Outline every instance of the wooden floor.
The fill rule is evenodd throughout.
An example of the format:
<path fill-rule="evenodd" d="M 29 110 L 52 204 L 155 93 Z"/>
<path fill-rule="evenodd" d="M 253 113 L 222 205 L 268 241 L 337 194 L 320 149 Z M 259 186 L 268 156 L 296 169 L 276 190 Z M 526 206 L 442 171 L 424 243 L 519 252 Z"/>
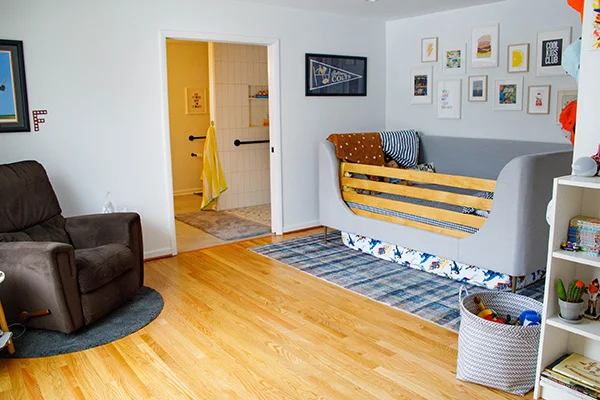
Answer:
<path fill-rule="evenodd" d="M 101 347 L 63 356 L 25 360 L 0 360 L 0 398 L 93 399 L 387 399 L 497 399 L 522 398 L 455 380 L 457 334 L 385 305 L 374 302 L 246 250 L 250 247 L 283 239 L 279 237 L 268 237 L 182 254 L 176 257 L 146 263 L 146 284 L 158 290 L 165 299 L 165 308 L 158 318 L 145 328 L 123 339 Z M 288 235 L 286 239 L 315 232 L 305 232 L 300 234 Z"/>

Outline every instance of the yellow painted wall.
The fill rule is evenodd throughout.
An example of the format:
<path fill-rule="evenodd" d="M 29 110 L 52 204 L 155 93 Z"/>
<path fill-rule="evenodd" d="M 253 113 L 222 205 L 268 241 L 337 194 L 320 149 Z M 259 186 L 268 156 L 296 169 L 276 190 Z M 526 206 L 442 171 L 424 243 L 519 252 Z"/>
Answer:
<path fill-rule="evenodd" d="M 204 140 L 196 140 L 191 143 L 188 139 L 189 135 L 204 136 L 209 126 L 210 120 L 210 114 L 190 115 L 186 114 L 185 89 L 189 87 L 198 88 L 206 88 L 207 96 L 210 97 L 208 93 L 209 84 L 208 59 L 208 43 L 203 42 L 181 41 L 168 39 L 167 45 L 168 92 L 169 98 L 170 133 L 174 194 L 179 194 L 197 191 L 201 188 L 202 156 Z M 198 157 L 190 157 L 191 152 L 198 154 Z M 210 107 L 207 100 L 207 109 Z"/>

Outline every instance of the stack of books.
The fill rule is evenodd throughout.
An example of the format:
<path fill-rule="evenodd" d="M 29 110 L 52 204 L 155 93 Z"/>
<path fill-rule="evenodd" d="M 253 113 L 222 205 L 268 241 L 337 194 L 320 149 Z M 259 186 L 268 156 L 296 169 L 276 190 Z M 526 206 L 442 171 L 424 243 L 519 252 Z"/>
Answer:
<path fill-rule="evenodd" d="M 549 386 L 570 391 L 575 396 L 582 399 L 600 399 L 600 362 L 590 359 L 579 354 L 566 354 L 555 361 L 542 371 L 541 376 L 541 382 Z"/>

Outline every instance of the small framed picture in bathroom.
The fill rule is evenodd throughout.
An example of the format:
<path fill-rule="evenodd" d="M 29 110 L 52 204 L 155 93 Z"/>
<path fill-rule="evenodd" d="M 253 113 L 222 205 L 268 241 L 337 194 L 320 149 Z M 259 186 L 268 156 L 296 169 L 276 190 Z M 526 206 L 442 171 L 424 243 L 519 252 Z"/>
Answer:
<path fill-rule="evenodd" d="M 305 87 L 305 92 L 306 96 L 367 96 L 367 57 L 362 57 L 316 54 L 306 54 L 305 61 L 306 66 Z"/>

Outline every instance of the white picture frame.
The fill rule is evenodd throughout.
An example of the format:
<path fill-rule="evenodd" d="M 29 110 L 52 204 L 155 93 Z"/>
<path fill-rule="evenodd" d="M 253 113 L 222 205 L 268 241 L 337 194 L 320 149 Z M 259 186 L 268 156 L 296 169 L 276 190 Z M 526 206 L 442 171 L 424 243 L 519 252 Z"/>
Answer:
<path fill-rule="evenodd" d="M 462 87 L 462 79 L 455 79 L 453 80 L 444 80 L 438 81 L 437 90 L 437 99 L 438 119 L 461 119 Z"/>
<path fill-rule="evenodd" d="M 427 38 L 421 38 L 421 62 L 425 63 L 430 62 L 438 62 L 438 37 L 429 37 Z"/>
<path fill-rule="evenodd" d="M 550 114 L 551 90 L 551 85 L 538 85 L 534 86 L 528 86 L 528 103 L 527 114 Z"/>
<path fill-rule="evenodd" d="M 488 102 L 488 75 L 479 75 L 477 76 L 469 76 L 468 81 L 468 102 Z"/>
<path fill-rule="evenodd" d="M 187 87 L 185 89 L 185 93 L 186 115 L 192 115 L 207 114 L 207 88 Z"/>
<path fill-rule="evenodd" d="M 471 48 L 471 68 L 484 68 L 497 67 L 499 60 L 499 23 L 482 27 L 472 29 Z"/>
<path fill-rule="evenodd" d="M 524 43 L 522 44 L 515 44 L 507 46 L 507 69 L 508 73 L 518 73 L 529 72 L 530 58 L 530 43 Z"/>
<path fill-rule="evenodd" d="M 499 111 L 522 111 L 523 107 L 523 85 L 524 81 L 522 77 L 521 78 L 496 80 L 494 87 L 494 110 Z"/>
<path fill-rule="evenodd" d="M 570 45 L 572 28 L 570 27 L 566 29 L 538 33 L 537 40 L 536 76 L 561 76 L 568 75 L 562 66 L 562 59 L 564 50 Z"/>
<path fill-rule="evenodd" d="M 433 95 L 432 91 L 433 85 L 433 69 L 430 65 L 425 67 L 411 68 L 410 87 L 410 104 L 417 105 L 432 104 Z"/>
<path fill-rule="evenodd" d="M 466 43 L 458 46 L 450 47 L 445 47 L 442 52 L 442 67 L 444 75 L 462 75 L 466 74 L 467 54 L 467 47 Z"/>
<path fill-rule="evenodd" d="M 556 124 L 560 124 L 559 118 L 561 113 L 568 104 L 573 101 L 577 100 L 578 94 L 578 90 L 563 90 L 557 91 L 556 110 Z"/>

